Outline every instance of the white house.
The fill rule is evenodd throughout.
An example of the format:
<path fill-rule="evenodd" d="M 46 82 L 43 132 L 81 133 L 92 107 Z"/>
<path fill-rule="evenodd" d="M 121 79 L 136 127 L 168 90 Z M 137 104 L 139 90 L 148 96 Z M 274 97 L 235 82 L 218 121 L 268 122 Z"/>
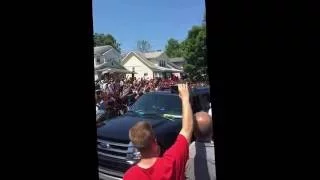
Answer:
<path fill-rule="evenodd" d="M 128 53 L 122 58 L 121 63 L 128 71 L 132 71 L 136 73 L 134 77 L 141 78 L 149 78 L 149 79 L 157 77 L 166 77 L 173 73 L 180 73 L 183 71 L 180 69 L 178 69 L 176 65 L 172 64 L 169 60 L 169 59 L 165 53 L 161 51 L 159 51 L 144 53 L 132 51 Z M 129 76 L 131 75 L 126 75 Z"/>
<path fill-rule="evenodd" d="M 111 46 L 109 45 L 105 45 L 107 46 L 100 46 L 94 47 L 94 63 L 95 67 L 101 64 L 111 61 L 118 61 L 120 64 L 121 56 L 121 55 L 119 51 L 115 49 Z"/>
<path fill-rule="evenodd" d="M 121 74 L 131 73 L 131 72 L 125 69 L 121 64 L 121 56 L 120 52 L 115 49 L 111 46 L 109 45 L 105 45 L 107 46 L 102 46 L 94 47 L 94 61 L 95 75 L 95 79 L 97 79 L 101 77 L 101 75 L 108 73 Z"/>

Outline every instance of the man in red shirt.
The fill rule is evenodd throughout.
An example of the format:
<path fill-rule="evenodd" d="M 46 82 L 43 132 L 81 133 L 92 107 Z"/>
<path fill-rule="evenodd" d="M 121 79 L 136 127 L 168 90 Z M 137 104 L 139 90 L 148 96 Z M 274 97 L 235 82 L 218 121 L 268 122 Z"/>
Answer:
<path fill-rule="evenodd" d="M 151 125 L 145 121 L 141 121 L 136 124 L 130 129 L 129 134 L 130 139 L 135 147 L 140 151 L 141 155 L 141 160 L 134 166 L 129 169 L 124 175 L 123 179 L 126 180 L 181 180 L 185 179 L 185 166 L 188 159 L 189 151 L 189 143 L 192 135 L 193 127 L 193 116 L 191 106 L 189 100 L 189 89 L 187 84 L 178 84 L 179 95 L 182 101 L 182 128 L 174 144 L 164 153 L 162 157 L 159 157 L 160 153 L 160 149 L 159 147 Z"/>

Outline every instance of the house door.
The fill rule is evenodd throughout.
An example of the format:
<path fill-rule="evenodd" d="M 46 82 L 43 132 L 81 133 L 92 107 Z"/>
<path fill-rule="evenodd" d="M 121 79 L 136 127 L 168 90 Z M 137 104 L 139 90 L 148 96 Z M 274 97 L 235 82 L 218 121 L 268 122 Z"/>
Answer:
<path fill-rule="evenodd" d="M 166 78 L 166 73 L 164 71 L 162 74 L 162 77 L 166 79 L 167 77 Z"/>

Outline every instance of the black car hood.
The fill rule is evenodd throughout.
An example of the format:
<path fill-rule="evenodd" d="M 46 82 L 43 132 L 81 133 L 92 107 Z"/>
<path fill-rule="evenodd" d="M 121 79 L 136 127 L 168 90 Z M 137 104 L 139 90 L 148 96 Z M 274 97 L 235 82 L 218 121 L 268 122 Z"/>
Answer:
<path fill-rule="evenodd" d="M 108 140 L 127 142 L 129 141 L 129 129 L 138 122 L 144 120 L 150 122 L 156 134 L 163 129 L 175 129 L 181 124 L 178 122 L 174 122 L 157 116 L 153 117 L 147 117 L 149 118 L 144 117 L 134 116 L 125 115 L 123 116 L 117 117 L 103 123 L 103 125 L 97 128 L 97 132 L 98 138 Z"/>

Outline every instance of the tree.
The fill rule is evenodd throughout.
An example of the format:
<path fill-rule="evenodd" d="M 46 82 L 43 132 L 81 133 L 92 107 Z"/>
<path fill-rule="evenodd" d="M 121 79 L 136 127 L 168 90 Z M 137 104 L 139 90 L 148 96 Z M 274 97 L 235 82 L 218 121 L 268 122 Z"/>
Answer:
<path fill-rule="evenodd" d="M 104 35 L 106 34 L 101 34 L 95 33 L 94 36 L 94 46 L 100 46 L 109 45 L 111 46 L 120 52 L 121 50 L 120 45 L 112 35 L 108 34 Z"/>
<path fill-rule="evenodd" d="M 137 47 L 138 51 L 143 52 L 147 52 L 151 50 L 151 46 L 149 42 L 145 40 L 141 40 L 137 42 Z"/>
<path fill-rule="evenodd" d="M 185 69 L 185 70 L 193 80 L 203 80 L 208 79 L 207 74 L 207 58 L 206 53 L 207 55 L 206 40 L 206 27 L 207 26 L 204 25 L 200 26 L 193 26 L 192 28 L 188 33 L 188 35 L 186 39 L 181 43 L 181 47 L 183 51 L 183 56 L 186 60 L 187 63 L 189 67 Z"/>
<path fill-rule="evenodd" d="M 168 57 L 172 58 L 173 57 L 181 57 L 183 55 L 180 43 L 176 40 L 172 38 L 170 38 L 167 43 L 165 50 L 166 53 Z"/>

